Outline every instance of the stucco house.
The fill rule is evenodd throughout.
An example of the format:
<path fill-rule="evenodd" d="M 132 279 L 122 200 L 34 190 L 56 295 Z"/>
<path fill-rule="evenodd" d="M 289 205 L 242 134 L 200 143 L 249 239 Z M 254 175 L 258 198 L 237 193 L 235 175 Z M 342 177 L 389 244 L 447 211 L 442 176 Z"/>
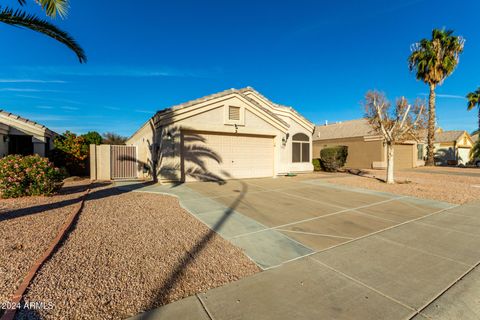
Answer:
<path fill-rule="evenodd" d="M 436 163 L 441 165 L 456 164 L 467 164 L 470 160 L 470 152 L 474 144 L 474 142 L 471 137 L 466 131 L 460 130 L 443 131 L 442 129 L 438 129 L 435 133 L 435 155 Z"/>
<path fill-rule="evenodd" d="M 386 146 L 384 145 L 382 136 L 373 131 L 371 127 L 365 119 L 357 119 L 338 123 L 315 126 L 315 130 L 313 136 L 313 158 L 320 158 L 320 152 L 323 148 L 342 145 L 348 147 L 348 156 L 345 166 L 351 168 L 378 169 L 386 168 Z M 408 141 L 401 144 L 394 145 L 394 169 L 411 168 L 424 165 L 424 149 L 423 144 L 419 144 L 415 141 Z"/>
<path fill-rule="evenodd" d="M 26 155 L 37 154 L 43 157 L 48 156 L 50 150 L 53 149 L 53 140 L 58 134 L 44 126 L 36 122 L 32 121 L 2 110 L 0 110 L 0 157 L 10 154 L 15 154 Z"/>
<path fill-rule="evenodd" d="M 139 178 L 147 178 L 154 171 L 159 172 L 159 179 L 182 181 L 209 180 L 241 178 L 271 177 L 296 172 L 309 172 L 313 170 L 312 160 L 312 134 L 315 126 L 292 108 L 272 102 L 251 87 L 240 89 L 231 89 L 194 100 L 159 111 L 131 136 L 125 144 L 136 146 Z"/>

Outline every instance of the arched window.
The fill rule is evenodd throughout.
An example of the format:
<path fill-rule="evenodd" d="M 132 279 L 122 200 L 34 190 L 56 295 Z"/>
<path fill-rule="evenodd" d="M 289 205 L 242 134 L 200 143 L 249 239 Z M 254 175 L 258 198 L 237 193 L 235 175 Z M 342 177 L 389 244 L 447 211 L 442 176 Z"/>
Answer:
<path fill-rule="evenodd" d="M 292 136 L 292 162 L 297 163 L 301 163 L 310 162 L 310 143 L 309 138 L 306 134 L 300 133 L 298 133 Z"/>

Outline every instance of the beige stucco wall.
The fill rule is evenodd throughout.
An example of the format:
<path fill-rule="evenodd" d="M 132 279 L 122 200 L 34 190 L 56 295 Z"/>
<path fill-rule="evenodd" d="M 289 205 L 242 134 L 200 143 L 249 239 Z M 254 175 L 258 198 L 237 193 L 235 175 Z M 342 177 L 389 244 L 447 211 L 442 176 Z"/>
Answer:
<path fill-rule="evenodd" d="M 321 149 L 328 147 L 343 145 L 348 147 L 348 155 L 345 167 L 351 168 L 378 169 L 382 169 L 386 168 L 386 148 L 380 138 L 375 138 L 371 139 L 363 137 L 350 137 L 352 138 L 335 139 L 314 141 L 313 152 L 313 158 L 319 158 Z M 423 160 L 417 160 L 417 144 L 413 141 L 408 141 L 403 144 L 408 145 L 409 149 L 397 148 L 397 153 L 402 153 L 396 158 L 397 165 L 400 161 L 402 162 L 401 167 L 408 167 L 404 164 L 409 163 L 413 167 L 417 167 L 425 165 Z M 406 159 L 406 155 L 412 159 L 410 160 Z"/>
<path fill-rule="evenodd" d="M 327 147 L 339 146 L 340 145 L 348 147 L 348 154 L 347 161 L 345 166 L 352 168 L 371 168 L 374 166 L 374 162 L 385 162 L 385 154 L 382 140 L 369 141 L 365 141 L 363 137 L 351 137 L 353 138 L 334 139 L 328 140 L 314 141 L 313 146 L 313 158 L 320 158 L 320 150 Z"/>
<path fill-rule="evenodd" d="M 288 132 L 289 138 L 286 144 L 283 147 L 282 140 L 283 136 L 279 137 L 278 141 L 282 146 L 279 154 L 278 155 L 278 173 L 282 174 L 290 172 L 308 172 L 313 171 L 313 165 L 311 161 L 313 158 L 313 143 L 312 141 L 313 127 L 311 123 L 295 114 L 293 110 L 276 106 L 266 99 L 257 95 L 253 92 L 247 92 L 246 95 L 261 105 L 274 113 L 289 125 Z M 310 139 L 310 162 L 294 163 L 292 161 L 292 136 L 298 133 L 302 133 L 307 135 Z"/>
<path fill-rule="evenodd" d="M 95 145 L 91 144 L 90 147 L 90 172 L 91 180 L 111 180 L 111 160 L 110 162 L 111 152 L 110 145 Z"/>
<path fill-rule="evenodd" d="M 232 94 L 217 99 L 201 102 L 196 105 L 178 110 L 155 120 L 156 141 L 169 149 L 169 155 L 161 164 L 173 169 L 172 176 L 181 176 L 181 150 L 182 146 L 179 131 L 192 131 L 264 136 L 273 137 L 274 151 L 274 168 L 273 176 L 295 171 L 313 171 L 312 163 L 293 164 L 291 153 L 291 139 L 294 134 L 301 132 L 307 134 L 311 140 L 312 132 L 297 122 L 287 117 L 281 117 L 291 126 L 288 128 L 270 116 L 246 99 L 236 94 Z M 140 160 L 148 158 L 150 153 L 147 142 L 154 133 L 145 125 L 128 140 L 127 144 L 138 146 Z M 242 121 L 236 125 L 230 124 L 226 116 L 229 105 L 241 107 Z M 172 141 L 165 144 L 161 137 L 162 131 L 164 138 L 167 132 L 174 132 Z M 281 142 L 288 132 L 289 138 L 285 146 Z M 252 153 L 253 158 L 256 153 Z"/>

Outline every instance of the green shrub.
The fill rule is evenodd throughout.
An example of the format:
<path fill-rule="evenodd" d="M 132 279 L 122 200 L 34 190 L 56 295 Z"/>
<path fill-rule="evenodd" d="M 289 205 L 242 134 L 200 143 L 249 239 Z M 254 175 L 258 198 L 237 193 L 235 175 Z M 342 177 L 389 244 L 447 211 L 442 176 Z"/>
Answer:
<path fill-rule="evenodd" d="M 321 170 L 321 166 L 320 159 L 313 159 L 312 162 L 315 171 L 319 171 Z"/>
<path fill-rule="evenodd" d="M 345 165 L 347 159 L 348 153 L 348 147 L 344 146 L 337 146 L 333 147 L 325 148 L 320 151 L 320 161 L 322 168 L 326 171 L 330 172 L 334 172 Z"/>
<path fill-rule="evenodd" d="M 46 158 L 43 158 L 37 155 L 30 156 L 10 155 L 0 159 L 0 192 L 2 198 L 10 198 L 33 195 L 50 195 L 57 191 L 61 186 L 64 175 L 59 169 L 54 167 L 52 163 Z"/>

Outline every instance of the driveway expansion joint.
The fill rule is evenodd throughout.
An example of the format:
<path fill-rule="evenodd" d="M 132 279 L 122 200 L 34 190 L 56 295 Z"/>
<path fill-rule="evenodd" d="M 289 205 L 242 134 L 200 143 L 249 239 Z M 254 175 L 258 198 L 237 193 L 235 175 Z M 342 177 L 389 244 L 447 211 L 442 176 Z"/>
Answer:
<path fill-rule="evenodd" d="M 415 308 L 388 295 L 380 291 L 349 275 L 328 265 L 321 261 L 313 257 L 311 259 L 317 263 L 331 270 L 352 281 L 368 289 L 373 291 L 382 296 L 394 302 L 403 306 L 404 307 L 409 309 L 417 314 L 419 312 Z"/>
<path fill-rule="evenodd" d="M 209 310 L 208 309 L 205 302 L 201 299 L 200 295 L 197 293 L 195 295 L 202 307 L 206 314 L 209 318 L 211 320 L 215 320 L 213 316 Z"/>

